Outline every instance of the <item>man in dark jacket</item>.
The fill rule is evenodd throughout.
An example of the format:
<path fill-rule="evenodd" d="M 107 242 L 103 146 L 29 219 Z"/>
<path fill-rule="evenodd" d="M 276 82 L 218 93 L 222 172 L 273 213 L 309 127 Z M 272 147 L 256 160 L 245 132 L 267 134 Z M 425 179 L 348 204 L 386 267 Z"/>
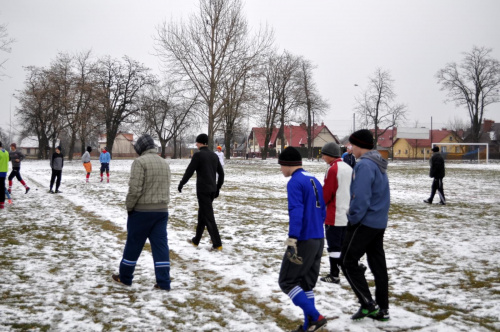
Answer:
<path fill-rule="evenodd" d="M 50 166 L 52 170 L 52 173 L 50 183 L 50 188 L 49 192 L 54 193 L 53 189 L 54 181 L 56 181 L 56 188 L 55 193 L 62 193 L 59 189 L 61 182 L 62 171 L 64 164 L 64 159 L 63 155 L 61 151 L 61 146 L 57 146 L 54 152 L 50 161 Z"/>
<path fill-rule="evenodd" d="M 199 150 L 193 156 L 178 187 L 178 191 L 181 192 L 183 187 L 189 180 L 196 170 L 197 176 L 196 189 L 199 208 L 198 213 L 198 222 L 195 237 L 187 241 L 197 247 L 198 246 L 206 226 L 212 241 L 212 246 L 211 251 L 222 250 L 222 244 L 218 229 L 215 220 L 212 203 L 214 199 L 218 197 L 220 189 L 224 181 L 224 171 L 217 155 L 208 149 L 208 136 L 205 134 L 199 134 L 196 139 L 196 145 Z M 216 174 L 218 174 L 218 180 L 216 180 Z"/>
<path fill-rule="evenodd" d="M 432 148 L 433 155 L 429 161 L 430 165 L 430 177 L 433 178 L 431 193 L 430 197 L 424 201 L 425 203 L 432 204 L 433 199 L 437 190 L 439 194 L 440 200 L 439 204 L 444 205 L 446 204 L 442 181 L 445 176 L 445 164 L 444 159 L 439 151 L 439 147 L 436 146 Z"/>

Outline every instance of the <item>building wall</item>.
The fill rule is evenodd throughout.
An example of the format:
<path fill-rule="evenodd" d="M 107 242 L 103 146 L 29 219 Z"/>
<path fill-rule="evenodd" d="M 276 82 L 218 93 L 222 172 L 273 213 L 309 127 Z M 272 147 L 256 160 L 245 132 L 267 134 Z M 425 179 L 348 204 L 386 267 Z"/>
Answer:
<path fill-rule="evenodd" d="M 394 147 L 394 159 L 425 159 L 429 159 L 432 155 L 431 146 L 424 146 L 412 147 L 411 143 L 415 144 L 415 140 L 411 139 L 406 139 L 400 138 L 395 142 Z M 458 158 L 462 156 L 466 151 L 465 146 L 442 146 L 442 152 L 454 157 Z M 441 143 L 460 143 L 454 135 L 450 133 L 444 139 L 439 142 Z"/>

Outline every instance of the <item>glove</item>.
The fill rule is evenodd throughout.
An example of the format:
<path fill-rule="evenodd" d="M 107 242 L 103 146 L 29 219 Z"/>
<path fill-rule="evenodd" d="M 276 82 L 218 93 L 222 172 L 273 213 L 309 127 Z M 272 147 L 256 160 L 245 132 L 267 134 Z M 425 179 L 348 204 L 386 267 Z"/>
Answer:
<path fill-rule="evenodd" d="M 297 239 L 292 238 L 288 238 L 285 242 L 285 244 L 287 247 L 286 252 L 286 256 L 289 260 L 291 262 L 298 265 L 302 265 L 303 263 L 302 257 L 298 257 L 297 243 Z"/>
<path fill-rule="evenodd" d="M 178 188 L 179 193 L 183 192 L 182 191 L 183 186 L 184 185 L 180 184 L 179 183 Z"/>
<path fill-rule="evenodd" d="M 219 196 L 219 189 L 217 189 L 216 193 L 214 198 L 218 198 Z"/>

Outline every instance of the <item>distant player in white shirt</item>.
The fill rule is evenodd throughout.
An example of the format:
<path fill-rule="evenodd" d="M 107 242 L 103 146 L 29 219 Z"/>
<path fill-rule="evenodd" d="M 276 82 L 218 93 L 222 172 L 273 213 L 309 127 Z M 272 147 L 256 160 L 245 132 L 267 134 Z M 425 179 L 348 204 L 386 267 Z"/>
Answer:
<path fill-rule="evenodd" d="M 217 146 L 217 151 L 215 152 L 219 158 L 221 164 L 224 168 L 224 153 L 222 152 L 222 148 L 221 146 Z"/>
<path fill-rule="evenodd" d="M 217 146 L 217 151 L 215 152 L 217 155 L 219 159 L 221 166 L 224 167 L 224 153 L 222 152 L 222 148 L 221 146 Z M 216 174 L 216 182 L 218 179 L 218 174 Z"/>

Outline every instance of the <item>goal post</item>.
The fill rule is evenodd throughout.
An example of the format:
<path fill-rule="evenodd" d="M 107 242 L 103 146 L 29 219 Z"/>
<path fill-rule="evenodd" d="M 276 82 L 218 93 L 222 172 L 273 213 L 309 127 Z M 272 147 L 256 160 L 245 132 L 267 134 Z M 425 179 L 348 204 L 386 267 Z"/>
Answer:
<path fill-rule="evenodd" d="M 480 160 L 481 150 L 480 146 L 484 146 L 486 147 L 482 150 L 485 151 L 485 156 L 486 164 L 488 164 L 489 160 L 489 147 L 488 143 L 441 143 L 437 142 L 435 143 L 431 143 L 431 148 L 435 146 L 477 146 L 477 157 L 478 163 Z M 465 151 L 459 152 L 462 158 L 463 159 L 467 159 L 469 155 L 471 160 L 472 159 L 476 157 L 476 150 L 473 150 L 469 151 Z M 448 151 L 443 151 L 446 153 L 451 153 Z M 457 154 L 456 151 L 455 154 Z"/>

